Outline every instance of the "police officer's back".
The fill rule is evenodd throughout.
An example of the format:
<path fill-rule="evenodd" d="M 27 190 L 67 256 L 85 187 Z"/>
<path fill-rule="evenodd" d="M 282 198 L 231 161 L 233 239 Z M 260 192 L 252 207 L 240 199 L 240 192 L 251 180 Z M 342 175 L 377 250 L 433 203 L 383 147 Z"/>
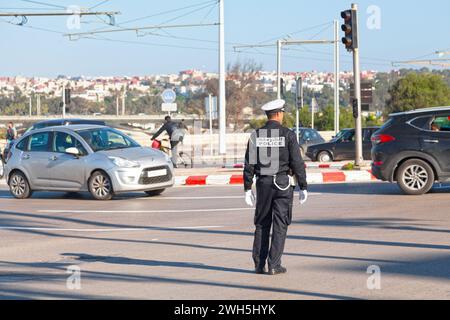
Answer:
<path fill-rule="evenodd" d="M 257 178 L 256 187 L 257 193 L 256 200 L 255 223 L 256 229 L 253 250 L 253 258 L 257 274 L 265 273 L 266 260 L 268 260 L 269 274 L 273 275 L 283 273 L 287 271 L 281 264 L 281 257 L 283 253 L 288 226 L 291 224 L 294 192 L 294 181 L 296 180 L 300 190 L 300 200 L 303 205 L 307 198 L 307 186 L 305 165 L 300 153 L 300 149 L 295 133 L 282 125 L 285 101 L 277 100 L 263 106 L 269 120 L 264 127 L 255 131 L 250 138 L 246 154 L 244 173 L 244 186 L 246 194 L 246 203 L 252 206 L 255 199 L 252 191 L 253 179 Z M 273 224 L 272 240 L 269 249 L 270 237 L 270 232 Z"/>

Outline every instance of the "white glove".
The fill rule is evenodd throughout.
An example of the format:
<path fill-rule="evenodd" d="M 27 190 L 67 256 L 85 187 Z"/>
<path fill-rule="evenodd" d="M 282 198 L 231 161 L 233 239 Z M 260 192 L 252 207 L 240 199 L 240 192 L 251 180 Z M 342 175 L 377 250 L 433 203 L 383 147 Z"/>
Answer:
<path fill-rule="evenodd" d="M 253 207 L 256 199 L 255 200 L 255 196 L 252 190 L 249 190 L 245 192 L 245 201 L 248 206 Z"/>
<path fill-rule="evenodd" d="M 305 204 L 308 198 L 308 194 L 307 190 L 300 190 L 300 204 L 303 205 Z"/>

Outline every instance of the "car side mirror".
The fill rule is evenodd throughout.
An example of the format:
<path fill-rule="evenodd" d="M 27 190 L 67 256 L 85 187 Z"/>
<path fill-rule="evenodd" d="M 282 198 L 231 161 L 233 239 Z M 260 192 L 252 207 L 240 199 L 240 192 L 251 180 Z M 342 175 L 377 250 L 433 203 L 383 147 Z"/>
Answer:
<path fill-rule="evenodd" d="M 78 157 L 80 155 L 80 151 L 76 148 L 74 147 L 72 147 L 67 149 L 66 148 L 65 153 L 68 154 Z"/>

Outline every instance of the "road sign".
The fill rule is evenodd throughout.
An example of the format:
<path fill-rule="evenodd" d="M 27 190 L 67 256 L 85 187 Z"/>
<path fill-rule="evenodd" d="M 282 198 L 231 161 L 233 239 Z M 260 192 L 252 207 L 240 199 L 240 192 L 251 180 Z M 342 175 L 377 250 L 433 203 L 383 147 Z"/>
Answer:
<path fill-rule="evenodd" d="M 210 119 L 210 114 L 212 120 L 217 120 L 218 118 L 217 99 L 217 97 L 211 97 L 211 102 L 212 106 L 210 106 L 210 97 L 206 97 L 205 100 L 205 113 L 207 117 L 207 119 Z"/>
<path fill-rule="evenodd" d="M 177 112 L 177 104 L 175 103 L 163 103 L 162 106 L 162 111 L 165 112 Z"/>
<path fill-rule="evenodd" d="M 369 105 L 373 103 L 373 84 L 370 82 L 364 82 L 366 83 L 361 83 L 361 103 L 365 105 Z M 352 102 L 354 99 L 355 95 L 354 84 L 350 84 L 350 101 Z"/>
<path fill-rule="evenodd" d="M 176 100 L 176 94 L 174 90 L 172 89 L 167 89 L 162 92 L 161 97 L 164 102 L 165 103 L 170 104 L 175 102 Z"/>
<path fill-rule="evenodd" d="M 319 107 L 317 100 L 315 97 L 313 97 L 311 103 L 310 108 L 310 112 L 312 113 L 316 113 L 318 111 Z"/>

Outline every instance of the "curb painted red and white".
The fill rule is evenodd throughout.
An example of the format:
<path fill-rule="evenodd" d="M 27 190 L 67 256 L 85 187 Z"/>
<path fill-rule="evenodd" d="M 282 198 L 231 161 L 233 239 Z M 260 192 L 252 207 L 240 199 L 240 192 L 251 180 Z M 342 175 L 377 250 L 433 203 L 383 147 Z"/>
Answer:
<path fill-rule="evenodd" d="M 369 171 L 338 171 L 334 172 L 327 172 L 307 173 L 307 180 L 309 184 L 343 183 L 348 183 L 369 182 L 378 180 Z M 229 175 L 223 174 L 221 175 L 204 175 L 182 176 L 175 176 L 175 186 L 208 186 L 243 185 L 243 175 L 241 174 Z M 3 179 L 0 180 L 0 185 L 6 185 L 6 181 Z"/>
<path fill-rule="evenodd" d="M 369 182 L 377 180 L 370 171 L 341 171 L 337 172 L 329 172 L 307 173 L 307 179 L 309 184 L 339 183 L 346 183 Z M 179 176 L 175 178 L 175 186 L 196 186 L 209 185 L 213 186 L 228 185 L 243 185 L 243 174 L 237 175 L 212 175 L 190 176 Z"/>
<path fill-rule="evenodd" d="M 346 164 L 336 163 L 328 164 L 314 163 L 305 163 L 305 168 L 312 169 L 342 169 L 342 167 Z M 231 165 L 226 165 L 221 168 L 228 169 L 242 169 L 244 168 L 244 164 L 235 164 Z"/>

